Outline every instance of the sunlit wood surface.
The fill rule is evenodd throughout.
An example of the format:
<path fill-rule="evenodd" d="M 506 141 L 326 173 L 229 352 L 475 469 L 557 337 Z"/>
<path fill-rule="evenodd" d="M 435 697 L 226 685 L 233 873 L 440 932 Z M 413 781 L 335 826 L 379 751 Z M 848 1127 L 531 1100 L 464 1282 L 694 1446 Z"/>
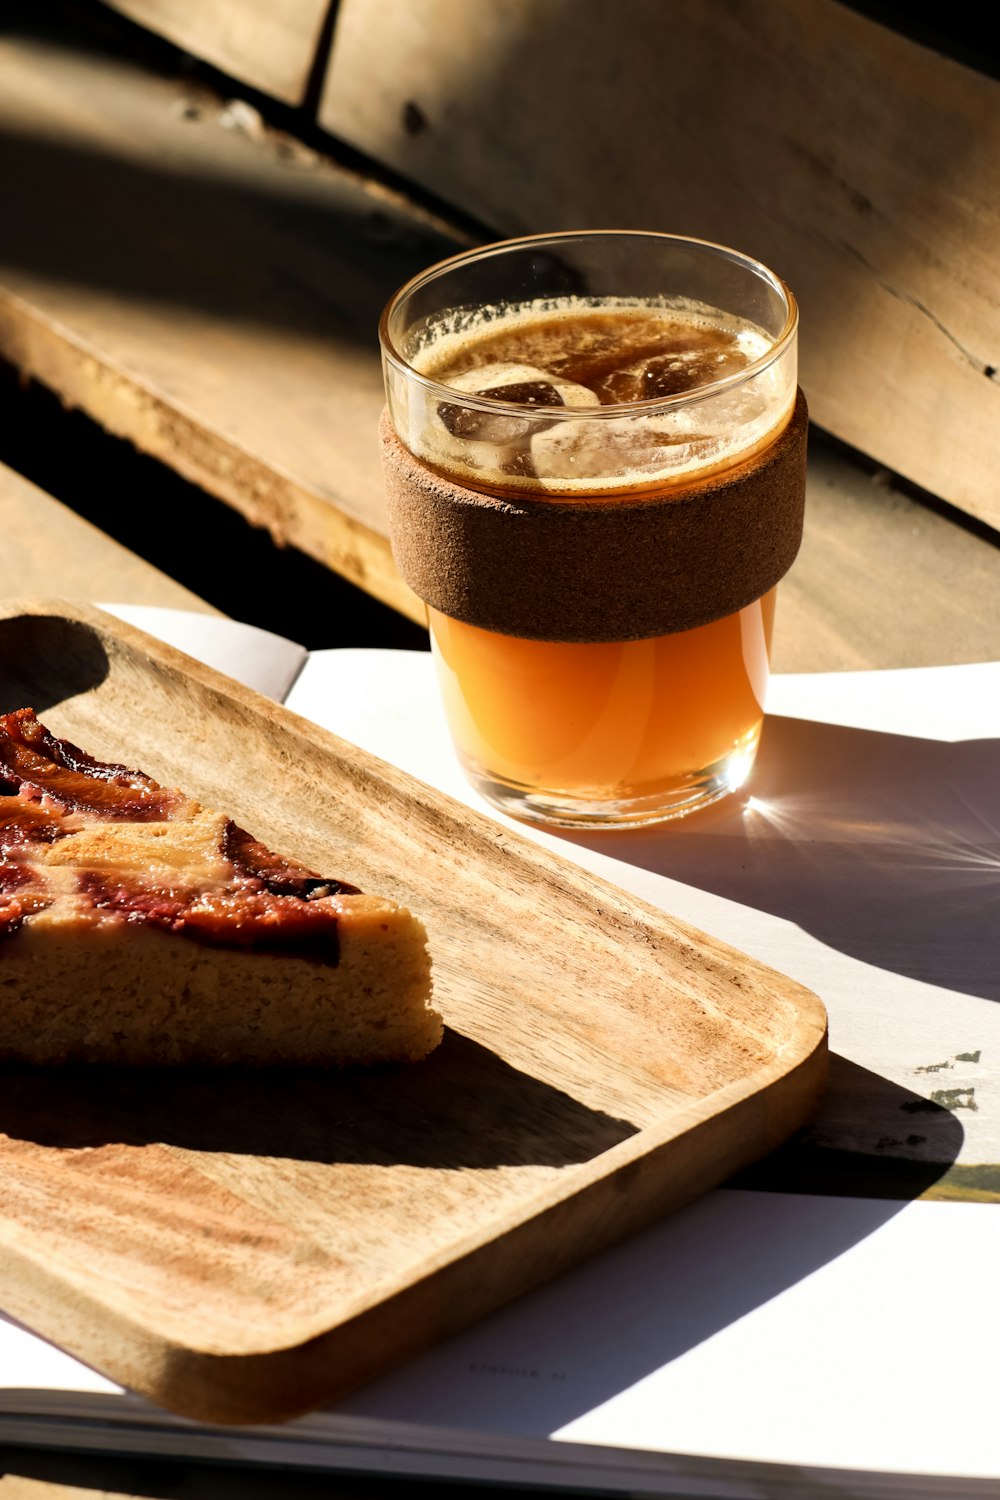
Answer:
<path fill-rule="evenodd" d="M 72 510 L 0 463 L 0 529 L 4 538 L 0 554 L 0 595 L 51 595 L 81 602 L 123 602 L 209 612 L 211 607 L 197 596 L 75 514 Z"/>

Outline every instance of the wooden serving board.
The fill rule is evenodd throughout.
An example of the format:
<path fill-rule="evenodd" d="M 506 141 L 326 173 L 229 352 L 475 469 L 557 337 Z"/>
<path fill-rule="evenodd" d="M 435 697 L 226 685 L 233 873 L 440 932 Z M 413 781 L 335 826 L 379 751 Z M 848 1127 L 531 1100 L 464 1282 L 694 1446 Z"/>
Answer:
<path fill-rule="evenodd" d="M 0 1083 L 0 1280 L 4 1309 L 123 1383 L 185 1416 L 235 1422 L 281 1419 L 333 1398 L 708 1189 L 785 1140 L 815 1109 L 826 1072 L 825 1012 L 804 988 L 629 896 L 164 645 L 91 609 L 48 600 L 0 604 L 0 711 L 31 704 L 50 727 L 102 758 L 128 762 L 225 810 L 261 838 L 323 871 L 406 902 L 427 924 L 446 1039 L 424 1065 L 358 1072 L 3 1068 Z"/>

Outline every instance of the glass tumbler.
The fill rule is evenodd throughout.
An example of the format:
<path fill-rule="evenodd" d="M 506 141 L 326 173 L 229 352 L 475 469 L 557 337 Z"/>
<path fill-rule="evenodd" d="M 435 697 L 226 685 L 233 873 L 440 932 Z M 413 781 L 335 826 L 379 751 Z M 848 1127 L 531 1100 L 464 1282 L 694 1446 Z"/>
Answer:
<path fill-rule="evenodd" d="M 726 247 L 664 234 L 596 230 L 507 241 L 451 258 L 409 281 L 387 306 L 379 324 L 387 398 L 382 440 L 393 551 L 402 575 L 425 601 L 447 721 L 466 776 L 491 804 L 515 816 L 560 827 L 628 827 L 674 818 L 706 806 L 740 787 L 752 767 L 762 727 L 776 584 L 793 561 L 802 534 L 807 414 L 797 383 L 797 308 L 789 288 L 761 263 Z"/>

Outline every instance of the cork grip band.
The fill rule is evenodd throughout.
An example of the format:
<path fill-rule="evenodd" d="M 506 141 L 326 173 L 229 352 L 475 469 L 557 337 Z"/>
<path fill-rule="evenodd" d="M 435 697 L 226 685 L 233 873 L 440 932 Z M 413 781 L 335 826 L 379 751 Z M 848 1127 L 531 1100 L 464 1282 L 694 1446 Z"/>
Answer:
<path fill-rule="evenodd" d="M 673 497 L 628 497 L 593 502 L 512 495 L 497 498 L 466 489 L 421 466 L 402 445 L 384 412 L 380 429 L 393 553 L 401 576 L 429 606 L 456 619 L 508 635 L 549 641 L 590 642 L 639 639 L 693 628 L 732 613 L 761 597 L 787 573 L 800 546 L 804 508 L 807 406 L 800 391 L 790 423 L 770 449 L 736 470 Z"/>

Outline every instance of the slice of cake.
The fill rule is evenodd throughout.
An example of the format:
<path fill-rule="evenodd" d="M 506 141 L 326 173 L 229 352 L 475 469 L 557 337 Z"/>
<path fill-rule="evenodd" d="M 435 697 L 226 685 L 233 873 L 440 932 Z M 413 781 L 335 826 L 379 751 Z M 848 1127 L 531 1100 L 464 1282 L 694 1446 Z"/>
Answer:
<path fill-rule="evenodd" d="M 50 733 L 28 708 L 0 717 L 0 1058 L 38 1063 L 347 1065 L 419 1060 L 442 1038 L 442 1020 L 430 1005 L 430 966 L 424 928 L 405 908 L 273 853 L 226 817 L 126 766 L 101 762 Z"/>

